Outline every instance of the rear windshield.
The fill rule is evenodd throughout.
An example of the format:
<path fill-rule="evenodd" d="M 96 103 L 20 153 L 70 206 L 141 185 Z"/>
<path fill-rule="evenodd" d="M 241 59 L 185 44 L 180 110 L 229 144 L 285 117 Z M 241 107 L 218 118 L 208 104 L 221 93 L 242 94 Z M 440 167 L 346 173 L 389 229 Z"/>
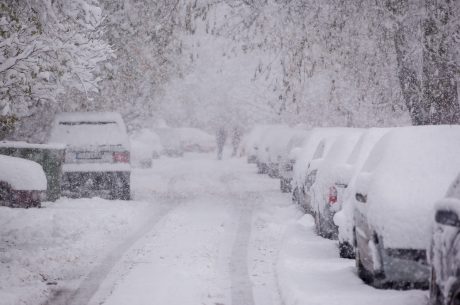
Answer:
<path fill-rule="evenodd" d="M 73 146 L 98 145 L 125 145 L 127 136 L 125 131 L 114 121 L 60 121 L 55 127 L 51 135 L 50 142 L 63 143 Z"/>

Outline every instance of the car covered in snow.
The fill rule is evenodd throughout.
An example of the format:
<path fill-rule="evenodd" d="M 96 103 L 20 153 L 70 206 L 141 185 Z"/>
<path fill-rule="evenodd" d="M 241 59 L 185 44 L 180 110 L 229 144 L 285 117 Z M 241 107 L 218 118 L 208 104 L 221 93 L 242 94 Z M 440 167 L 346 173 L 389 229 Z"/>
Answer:
<path fill-rule="evenodd" d="M 131 153 L 131 163 L 133 167 L 148 168 L 152 167 L 153 159 L 158 159 L 163 149 L 160 138 L 156 133 L 149 129 L 144 128 L 134 132 L 130 135 Z"/>
<path fill-rule="evenodd" d="M 301 149 L 297 154 L 297 158 L 293 170 L 293 201 L 301 206 L 306 213 L 312 213 L 311 202 L 311 188 L 316 179 L 317 171 L 324 157 L 328 152 L 332 144 L 337 137 L 348 130 L 348 128 L 315 128 L 310 133 L 307 139 Z"/>
<path fill-rule="evenodd" d="M 202 130 L 195 128 L 175 128 L 165 127 L 155 129 L 155 131 L 161 139 L 161 143 L 163 147 L 163 154 L 170 157 L 182 157 L 186 153 L 194 152 L 197 153 L 208 153 L 214 151 L 216 148 L 216 138 Z"/>
<path fill-rule="evenodd" d="M 242 149 L 247 157 L 247 162 L 251 164 L 257 164 L 257 155 L 259 148 L 261 139 L 264 133 L 269 127 L 271 125 L 255 125 L 252 129 L 243 139 L 242 144 L 243 148 Z"/>
<path fill-rule="evenodd" d="M 435 202 L 445 194 L 451 182 L 457 176 L 460 165 L 460 126 L 420 126 L 398 128 L 391 130 L 379 140 L 372 150 L 356 180 L 355 189 L 355 205 L 354 214 L 355 228 L 354 237 L 356 248 L 356 262 L 359 276 L 366 282 L 376 287 L 428 287 L 429 269 L 427 262 L 427 250 L 430 242 L 432 217 Z"/>
<path fill-rule="evenodd" d="M 314 214 L 316 231 L 320 236 L 331 239 L 337 239 L 338 229 L 334 223 L 333 218 L 336 212 L 340 211 L 341 205 L 338 198 L 342 196 L 344 191 L 345 185 L 337 183 L 337 167 L 345 163 L 351 154 L 359 139 L 363 132 L 361 129 L 349 129 L 340 136 L 334 139 L 330 149 L 324 157 L 321 163 L 318 159 L 315 163 L 319 166 L 315 170 L 317 170 L 316 178 L 314 183 L 311 187 L 312 200 L 311 205 Z M 325 146 L 328 139 L 325 139 Z"/>
<path fill-rule="evenodd" d="M 334 175 L 335 179 L 335 187 L 337 191 L 336 202 L 334 204 L 339 211 L 334 216 L 334 223 L 338 228 L 339 253 L 342 258 L 346 258 L 355 259 L 355 250 L 353 244 L 353 233 L 354 229 L 353 216 L 354 205 L 355 185 L 356 178 L 374 145 L 391 129 L 381 128 L 370 128 L 364 132 L 345 163 L 336 167 Z"/>
<path fill-rule="evenodd" d="M 292 192 L 293 169 L 297 156 L 300 151 L 300 148 L 307 139 L 308 139 L 309 131 L 305 130 L 301 130 L 294 133 L 294 134 L 290 139 L 282 155 L 280 160 L 278 169 L 280 181 L 280 190 L 285 193 Z"/>
<path fill-rule="evenodd" d="M 256 158 L 256 163 L 258 170 L 258 174 L 268 174 L 270 170 L 270 149 L 276 145 L 276 139 L 280 136 L 286 135 L 290 130 L 287 125 L 271 125 L 265 129 L 261 136 L 257 149 Z"/>
<path fill-rule="evenodd" d="M 282 128 L 273 132 L 271 140 L 268 147 L 268 175 L 272 178 L 280 178 L 280 173 L 279 169 L 280 165 L 287 157 L 288 153 L 287 149 L 291 139 L 294 137 L 299 137 L 297 136 L 305 131 L 301 130 L 293 129 L 285 127 L 287 128 Z"/>
<path fill-rule="evenodd" d="M 126 200 L 130 199 L 130 176 L 131 172 L 130 159 L 130 145 L 125 125 L 120 114 L 112 112 L 80 112 L 76 113 L 62 113 L 56 115 L 49 139 L 49 143 L 62 143 L 66 145 L 66 153 L 63 167 L 62 184 L 62 194 L 69 197 L 87 197 L 98 196 L 108 199 L 121 199 Z"/>
<path fill-rule="evenodd" d="M 454 181 L 447 192 L 446 197 L 437 203 L 434 214 L 434 221 L 432 239 L 430 249 L 431 277 L 430 284 L 430 300 L 432 305 L 443 305 L 460 304 L 460 174 Z"/>
<path fill-rule="evenodd" d="M 41 166 L 36 162 L 24 159 L 2 155 L 0 155 L 0 206 L 27 208 L 32 207 L 40 207 L 42 199 L 46 197 L 47 184 L 47 180 L 44 172 Z"/>

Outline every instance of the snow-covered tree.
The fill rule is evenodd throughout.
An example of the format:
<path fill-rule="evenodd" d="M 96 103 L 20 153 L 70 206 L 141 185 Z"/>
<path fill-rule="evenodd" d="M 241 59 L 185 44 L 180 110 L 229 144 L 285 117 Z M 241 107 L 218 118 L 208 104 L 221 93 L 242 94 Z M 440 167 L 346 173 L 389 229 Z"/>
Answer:
<path fill-rule="evenodd" d="M 72 89 L 82 92 L 85 96 L 98 91 L 98 84 L 101 80 L 99 68 L 101 63 L 112 57 L 112 51 L 109 45 L 101 39 L 102 33 L 100 27 L 102 19 L 102 12 L 96 0 L 63 0 L 59 1 L 43 0 L 2 0 L 0 4 L 0 115 L 6 115 L 13 114 L 20 118 L 35 116 L 36 112 L 49 111 L 62 107 L 67 101 L 60 96 Z"/>

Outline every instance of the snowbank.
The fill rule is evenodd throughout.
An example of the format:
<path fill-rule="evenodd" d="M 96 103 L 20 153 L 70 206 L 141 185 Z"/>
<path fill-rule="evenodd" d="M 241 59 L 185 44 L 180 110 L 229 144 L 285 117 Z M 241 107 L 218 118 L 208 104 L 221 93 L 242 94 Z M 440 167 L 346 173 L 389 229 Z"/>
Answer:
<path fill-rule="evenodd" d="M 38 163 L 28 160 L 19 158 L 0 155 L 0 181 L 4 181 L 11 185 L 14 190 L 47 190 L 47 180 L 44 172 L 42 168 Z"/>
<path fill-rule="evenodd" d="M 54 203 L 42 203 L 43 209 L 15 209 L 0 207 L 0 275 L 0 304 L 42 304 L 49 295 L 53 289 L 64 289 L 68 286 L 73 286 L 79 282 L 86 273 L 96 265 L 122 240 L 143 223 L 152 212 L 149 204 L 141 202 L 111 201 L 96 198 L 76 200 L 61 199 Z"/>
<path fill-rule="evenodd" d="M 426 249 L 429 245 L 430 225 L 435 202 L 444 196 L 449 186 L 457 175 L 460 164 L 460 126 L 425 126 L 421 127 L 408 127 L 395 129 L 386 134 L 376 145 L 363 166 L 363 172 L 358 177 L 356 183 L 356 192 L 367 194 L 367 204 L 355 204 L 367 217 L 368 221 L 378 233 L 382 235 L 385 247 L 398 248 Z"/>
<path fill-rule="evenodd" d="M 279 255 L 277 266 L 279 289 L 285 305 L 313 304 L 318 305 L 384 305 L 388 304 L 399 305 L 414 305 L 427 304 L 427 292 L 416 290 L 409 291 L 379 290 L 365 284 L 357 277 L 353 261 L 339 258 L 337 254 L 337 247 L 334 241 L 321 238 L 315 234 L 314 223 L 310 215 L 306 215 L 297 222 L 290 225 L 286 231 L 285 236 Z"/>

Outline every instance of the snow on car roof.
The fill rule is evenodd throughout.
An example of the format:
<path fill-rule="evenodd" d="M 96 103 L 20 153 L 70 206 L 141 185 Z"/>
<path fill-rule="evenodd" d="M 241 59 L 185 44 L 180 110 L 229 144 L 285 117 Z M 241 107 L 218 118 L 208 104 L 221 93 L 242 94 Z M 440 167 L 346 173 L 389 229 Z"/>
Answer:
<path fill-rule="evenodd" d="M 337 136 L 345 132 L 351 128 L 314 128 L 308 135 L 297 157 L 296 161 L 294 165 L 293 180 L 295 185 L 299 185 L 303 183 L 307 172 L 308 164 L 311 161 L 319 143 L 326 137 Z"/>
<path fill-rule="evenodd" d="M 41 165 L 35 162 L 25 159 L 1 155 L 0 156 L 0 180 L 8 183 L 14 190 L 47 190 L 47 180 Z"/>
<path fill-rule="evenodd" d="M 41 144 L 29 143 L 21 141 L 0 141 L 0 147 L 14 148 L 18 148 L 45 149 L 64 149 L 65 145 L 59 143 Z"/>
<path fill-rule="evenodd" d="M 390 131 L 376 144 L 365 163 L 356 183 L 356 192 L 367 194 L 367 216 L 369 221 L 383 237 L 383 241 L 386 247 L 424 249 L 428 246 L 433 208 L 435 202 L 444 196 L 449 186 L 458 173 L 460 166 L 460 126 L 420 126 L 399 128 Z"/>
<path fill-rule="evenodd" d="M 121 145 L 129 149 L 129 141 L 124 122 L 120 114 L 112 112 L 77 112 L 73 113 L 61 113 L 56 115 L 48 143 L 63 143 L 70 146 L 79 147 L 97 145 Z"/>

